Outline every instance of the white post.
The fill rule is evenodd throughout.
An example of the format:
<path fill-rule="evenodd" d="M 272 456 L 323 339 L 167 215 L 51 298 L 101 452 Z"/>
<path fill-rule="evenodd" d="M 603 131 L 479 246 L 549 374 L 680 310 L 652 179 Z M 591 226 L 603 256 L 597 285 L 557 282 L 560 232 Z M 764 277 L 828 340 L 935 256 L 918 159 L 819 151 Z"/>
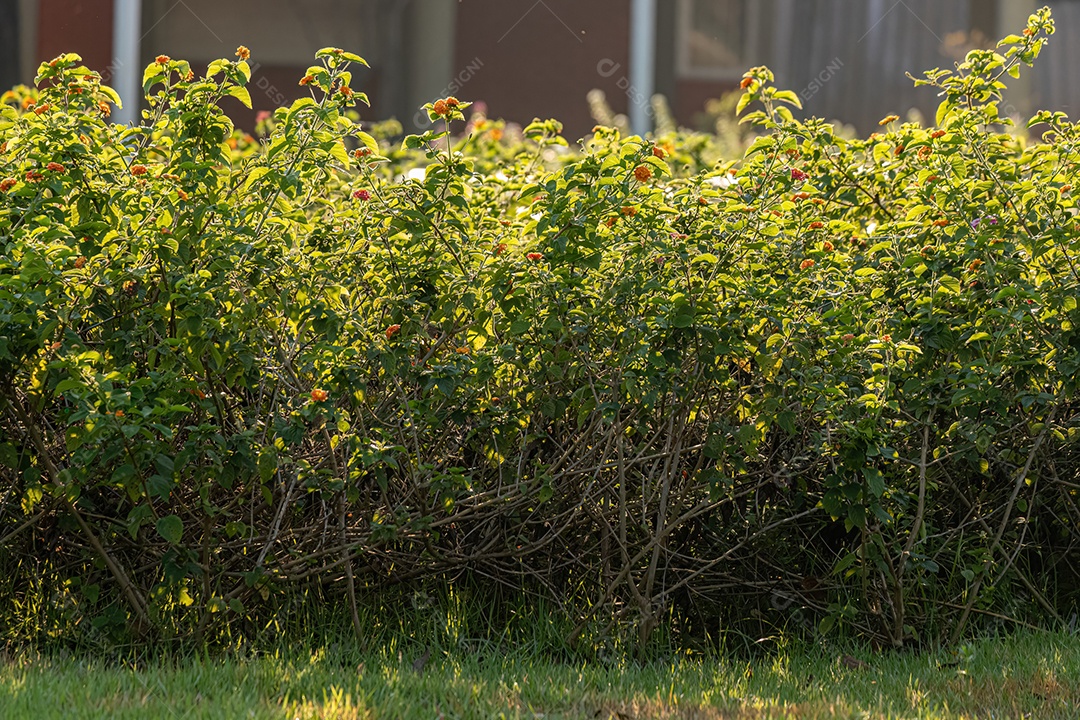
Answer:
<path fill-rule="evenodd" d="M 634 133 L 643 136 L 652 129 L 651 106 L 651 98 L 654 92 L 655 72 L 656 10 L 656 0 L 632 0 L 630 23 L 630 49 L 629 76 L 630 86 L 628 90 L 629 116 L 631 128 Z"/>
<path fill-rule="evenodd" d="M 140 118 L 139 111 L 142 94 L 140 84 L 141 73 L 139 67 L 141 32 L 141 0 L 113 0 L 113 47 L 112 78 L 109 84 L 118 92 L 124 108 L 113 113 L 112 118 L 115 123 L 130 125 L 138 123 Z"/>

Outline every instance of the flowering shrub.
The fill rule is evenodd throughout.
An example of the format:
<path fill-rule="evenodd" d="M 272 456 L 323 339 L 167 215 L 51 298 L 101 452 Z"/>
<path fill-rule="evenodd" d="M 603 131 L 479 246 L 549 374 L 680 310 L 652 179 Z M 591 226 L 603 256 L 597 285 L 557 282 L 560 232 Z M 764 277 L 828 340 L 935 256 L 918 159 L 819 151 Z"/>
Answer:
<path fill-rule="evenodd" d="M 0 120 L 0 467 L 0 534 L 8 562 L 0 590 L 9 599 L 44 586 L 51 626 L 69 632 L 84 620 L 108 632 L 206 637 L 271 614 L 290 588 L 326 594 L 352 610 L 374 589 L 466 571 L 549 595 L 586 630 L 633 624 L 643 643 L 662 621 L 679 633 L 703 633 L 717 618 L 824 633 L 838 627 L 892 645 L 962 633 L 972 617 L 1026 620 L 1058 616 L 1075 604 L 1078 452 L 1077 221 L 1073 196 L 1080 131 L 1061 114 L 1039 113 L 1042 140 L 1029 144 L 999 130 L 1000 80 L 1034 61 L 1054 24 L 1041 10 L 1022 34 L 919 80 L 944 96 L 933 129 L 889 118 L 871 139 L 846 140 L 821 120 L 796 121 L 767 68 L 747 72 L 738 109 L 763 132 L 742 158 L 689 174 L 677 162 L 682 150 L 601 127 L 572 154 L 554 121 L 535 121 L 515 140 L 480 129 L 455 140 L 468 103 L 445 97 L 426 107 L 437 128 L 391 149 L 360 129 L 350 69 L 360 57 L 328 47 L 302 78 L 312 95 L 272 114 L 262 143 L 243 138 L 217 106 L 225 95 L 247 101 L 247 49 L 195 76 L 188 63 L 161 56 L 145 72 L 148 111 L 140 128 L 108 125 L 108 105 L 119 100 L 72 54 L 41 66 L 36 92 L 7 95 Z M 20 605 L 6 602 L 4 627 L 19 628 Z"/>

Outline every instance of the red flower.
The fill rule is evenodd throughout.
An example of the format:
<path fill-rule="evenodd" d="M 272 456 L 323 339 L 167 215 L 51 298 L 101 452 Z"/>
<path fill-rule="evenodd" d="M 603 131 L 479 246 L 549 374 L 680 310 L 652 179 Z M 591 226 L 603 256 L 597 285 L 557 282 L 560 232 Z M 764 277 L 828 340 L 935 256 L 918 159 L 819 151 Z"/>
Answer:
<path fill-rule="evenodd" d="M 826 240 L 823 244 L 824 251 L 831 252 L 834 250 L 834 246 L 831 242 L 827 241 Z"/>
<path fill-rule="evenodd" d="M 808 174 L 801 170 L 797 168 L 791 168 L 791 179 L 797 182 L 804 181 L 808 178 Z"/>
<path fill-rule="evenodd" d="M 754 82 L 754 78 L 750 77 L 744 77 L 740 83 L 740 89 L 744 90 L 749 88 Z"/>
<path fill-rule="evenodd" d="M 400 331 L 402 325 L 398 324 L 392 324 L 385 329 L 385 335 L 388 340 L 395 334 Z"/>
<path fill-rule="evenodd" d="M 623 206 L 620 211 L 624 216 L 632 217 L 637 214 L 637 208 L 633 206 Z"/>
<path fill-rule="evenodd" d="M 353 153 L 354 157 L 358 159 L 369 156 L 371 152 L 370 148 L 363 147 L 356 149 Z"/>
<path fill-rule="evenodd" d="M 543 259 L 543 254 L 538 252 L 531 252 L 526 255 L 527 259 L 534 262 L 537 262 Z"/>
<path fill-rule="evenodd" d="M 0 183 L 0 192 L 6 192 L 17 184 L 17 180 L 13 178 L 4 178 Z"/>
<path fill-rule="evenodd" d="M 811 194 L 804 192 L 800 192 L 792 195 L 792 200 L 805 200 L 809 198 Z"/>
<path fill-rule="evenodd" d="M 43 174 L 37 171 L 31 170 L 26 172 L 25 178 L 26 182 L 38 182 L 44 178 Z"/>
<path fill-rule="evenodd" d="M 458 108 L 460 104 L 459 100 L 455 96 L 450 96 L 445 99 L 446 106 L 451 109 Z"/>
<path fill-rule="evenodd" d="M 146 166 L 140 164 L 136 164 L 131 166 L 130 171 L 133 176 L 141 176 L 147 174 L 148 170 Z"/>
<path fill-rule="evenodd" d="M 47 103 L 34 108 L 34 114 L 41 115 L 49 110 L 51 106 Z"/>
<path fill-rule="evenodd" d="M 800 265 L 800 270 L 806 270 L 815 266 L 815 261 L 811 259 L 805 259 Z"/>
<path fill-rule="evenodd" d="M 61 173 L 65 172 L 65 168 L 62 164 L 55 162 L 50 162 L 46 167 L 46 169 L 53 172 L 57 172 Z"/>
<path fill-rule="evenodd" d="M 930 134 L 933 139 L 937 139 L 942 137 L 946 134 L 946 130 L 937 130 Z"/>
<path fill-rule="evenodd" d="M 328 392 L 324 390 L 316 388 L 311 391 L 310 396 L 312 401 L 317 402 L 322 402 L 327 400 L 329 396 Z"/>
<path fill-rule="evenodd" d="M 496 249 L 495 254 L 498 256 L 504 254 L 507 250 L 507 243 L 499 243 Z"/>
<path fill-rule="evenodd" d="M 652 176 L 652 171 L 648 166 L 640 165 L 634 169 L 634 175 L 637 180 L 642 183 L 648 181 Z"/>
<path fill-rule="evenodd" d="M 810 229 L 820 229 L 824 227 L 824 223 L 820 221 L 815 221 L 810 224 Z"/>
<path fill-rule="evenodd" d="M 299 82 L 299 86 L 306 86 L 312 83 L 315 79 L 313 75 L 305 75 Z"/>
<path fill-rule="evenodd" d="M 159 64 L 164 65 L 168 64 L 171 60 L 170 56 L 164 55 L 160 55 L 155 58 L 156 63 Z"/>
<path fill-rule="evenodd" d="M 659 147 L 655 147 L 651 150 L 654 156 L 660 159 L 664 159 L 666 155 L 664 150 Z"/>
<path fill-rule="evenodd" d="M 364 189 L 360 189 L 353 192 L 352 195 L 353 198 L 359 200 L 366 201 L 370 200 L 371 196 L 370 192 Z"/>
<path fill-rule="evenodd" d="M 438 116 L 443 117 L 447 116 L 449 111 L 449 107 L 445 100 L 437 100 L 433 105 L 433 112 Z"/>

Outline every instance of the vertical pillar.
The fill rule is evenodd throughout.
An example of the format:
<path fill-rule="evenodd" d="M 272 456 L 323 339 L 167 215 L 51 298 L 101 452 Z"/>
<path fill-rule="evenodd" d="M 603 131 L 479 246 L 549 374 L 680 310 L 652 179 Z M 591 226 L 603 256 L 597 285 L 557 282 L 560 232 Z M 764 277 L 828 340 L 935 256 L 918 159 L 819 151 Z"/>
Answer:
<path fill-rule="evenodd" d="M 409 74 L 408 113 L 403 117 L 412 118 L 422 104 L 436 100 L 439 94 L 448 92 L 448 86 L 461 69 L 453 67 L 455 60 L 457 3 L 440 0 L 412 0 L 410 21 L 406 27 L 409 35 L 410 59 L 407 70 Z"/>
<path fill-rule="evenodd" d="M 632 0 L 630 24 L 630 56 L 629 79 L 632 90 L 629 97 L 629 117 L 631 129 L 634 133 L 643 136 L 652 129 L 652 124 L 650 100 L 654 92 L 655 83 L 656 17 L 656 0 Z"/>
<path fill-rule="evenodd" d="M 113 74 L 112 85 L 122 100 L 123 108 L 113 113 L 114 122 L 127 125 L 139 123 L 139 113 L 142 91 L 140 84 L 141 0 L 114 0 L 113 25 Z"/>

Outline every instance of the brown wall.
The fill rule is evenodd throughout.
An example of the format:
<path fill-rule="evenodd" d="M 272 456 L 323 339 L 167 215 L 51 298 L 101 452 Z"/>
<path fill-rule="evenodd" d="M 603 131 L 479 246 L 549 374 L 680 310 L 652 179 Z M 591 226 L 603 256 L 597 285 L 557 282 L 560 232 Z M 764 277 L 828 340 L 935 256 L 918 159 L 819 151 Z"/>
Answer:
<path fill-rule="evenodd" d="M 537 117 L 558 119 L 564 123 L 566 137 L 572 141 L 587 134 L 594 124 L 585 97 L 593 87 L 604 90 L 615 112 L 626 112 L 628 105 L 625 79 L 628 75 L 629 0 L 460 0 L 458 8 L 454 78 L 477 60 L 483 65 L 469 75 L 458 93 L 462 100 L 487 102 L 490 116 L 525 123 Z"/>
<path fill-rule="evenodd" d="M 35 62 L 39 63 L 67 52 L 75 52 L 82 56 L 85 64 L 90 68 L 106 74 L 112 58 L 112 44 L 113 0 L 40 0 L 38 8 L 38 19 L 39 29 Z"/>

